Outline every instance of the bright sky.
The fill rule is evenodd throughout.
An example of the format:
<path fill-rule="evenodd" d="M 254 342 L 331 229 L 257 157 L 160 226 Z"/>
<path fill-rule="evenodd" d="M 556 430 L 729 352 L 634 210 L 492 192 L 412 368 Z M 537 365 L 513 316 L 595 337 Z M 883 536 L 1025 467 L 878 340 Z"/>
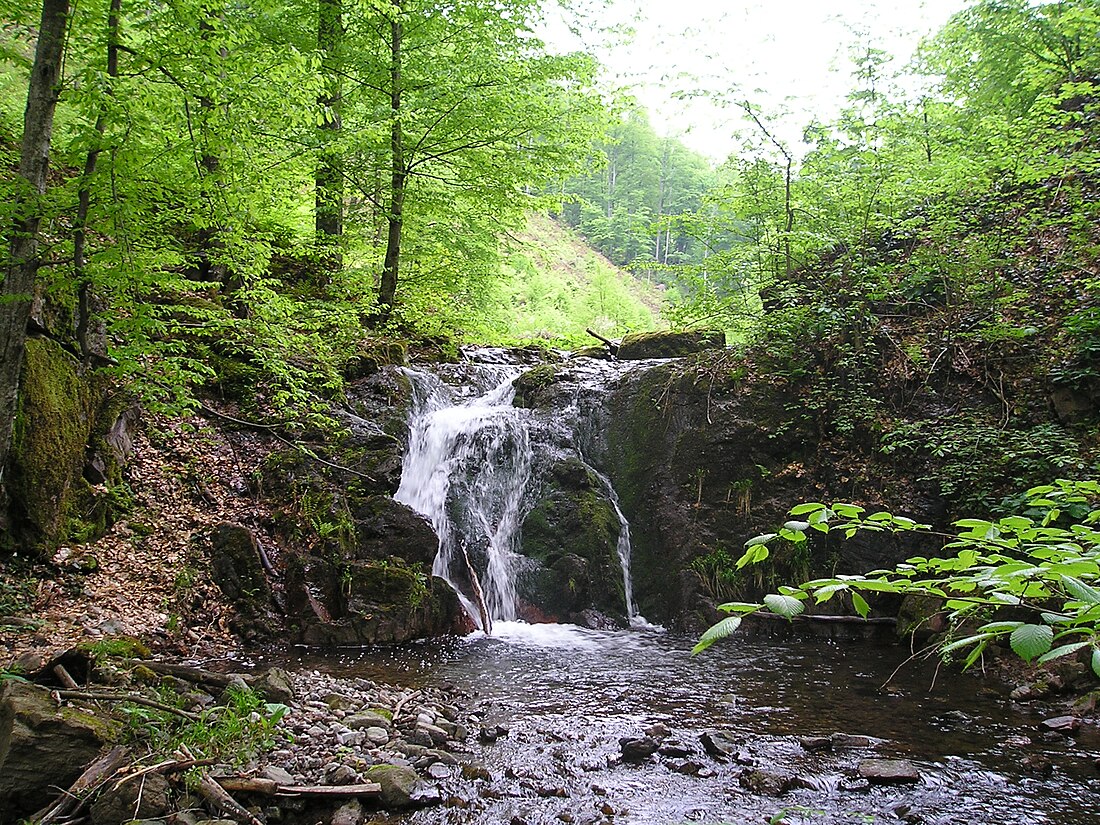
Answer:
<path fill-rule="evenodd" d="M 689 146 L 719 162 L 738 148 L 737 132 L 747 128 L 739 112 L 704 98 L 676 99 L 676 92 L 699 91 L 734 94 L 733 101 L 747 99 L 767 113 L 790 112 L 779 128 L 782 138 L 796 145 L 812 113 L 826 119 L 836 113 L 851 85 L 849 50 L 859 40 L 891 53 L 902 66 L 911 56 L 920 39 L 938 29 L 952 14 L 968 5 L 965 0 L 735 0 L 608 0 L 608 7 L 597 16 L 604 25 L 632 27 L 636 35 L 625 45 L 600 47 L 598 35 L 584 40 L 607 67 L 609 85 L 628 87 L 650 112 L 651 121 L 659 133 L 676 136 Z M 567 43 L 563 35 L 547 35 L 549 42 Z"/>

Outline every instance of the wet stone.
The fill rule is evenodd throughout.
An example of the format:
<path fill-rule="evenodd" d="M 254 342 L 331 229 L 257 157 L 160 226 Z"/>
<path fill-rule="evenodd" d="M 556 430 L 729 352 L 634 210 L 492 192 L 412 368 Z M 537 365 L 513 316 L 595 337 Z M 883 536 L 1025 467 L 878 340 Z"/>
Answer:
<path fill-rule="evenodd" d="M 651 737 L 658 739 L 662 739 L 671 735 L 671 731 L 668 726 L 663 723 L 656 723 L 645 729 L 645 735 Z"/>
<path fill-rule="evenodd" d="M 1068 734 L 1074 733 L 1080 728 L 1081 722 L 1079 718 L 1068 715 L 1051 718 L 1044 720 L 1039 723 L 1040 730 L 1051 731 Z"/>
<path fill-rule="evenodd" d="M 637 738 L 627 737 L 620 739 L 619 744 L 623 759 L 629 762 L 642 762 L 657 752 L 658 744 L 653 738 L 646 736 Z"/>
<path fill-rule="evenodd" d="M 739 784 L 748 791 L 755 794 L 774 797 L 781 796 L 793 787 L 793 779 L 787 775 L 759 769 L 745 770 L 738 778 Z"/>
<path fill-rule="evenodd" d="M 833 734 L 829 737 L 833 748 L 864 749 L 871 749 L 876 748 L 884 742 L 884 740 L 868 736 L 847 734 L 838 732 Z"/>
<path fill-rule="evenodd" d="M 907 760 L 877 759 L 866 759 L 860 762 L 858 769 L 859 776 L 873 784 L 912 784 L 920 781 L 920 774 L 916 766 Z"/>
<path fill-rule="evenodd" d="M 727 757 L 737 752 L 740 747 L 739 743 L 734 740 L 727 734 L 717 731 L 707 731 L 700 735 L 700 740 L 705 751 L 712 756 L 717 757 Z"/>
<path fill-rule="evenodd" d="M 658 753 L 663 756 L 670 758 L 684 758 L 693 754 L 695 750 L 685 745 L 674 742 L 670 742 L 661 745 L 658 749 Z"/>
<path fill-rule="evenodd" d="M 699 776 L 705 767 L 701 763 L 693 761 L 686 761 L 671 766 L 672 770 L 678 773 L 691 776 Z"/>
<path fill-rule="evenodd" d="M 832 741 L 831 737 L 823 736 L 803 736 L 798 738 L 801 747 L 808 752 L 828 750 L 832 749 Z"/>
<path fill-rule="evenodd" d="M 440 780 L 449 778 L 452 774 L 452 768 L 439 762 L 432 762 L 427 768 L 427 775 L 433 779 Z"/>

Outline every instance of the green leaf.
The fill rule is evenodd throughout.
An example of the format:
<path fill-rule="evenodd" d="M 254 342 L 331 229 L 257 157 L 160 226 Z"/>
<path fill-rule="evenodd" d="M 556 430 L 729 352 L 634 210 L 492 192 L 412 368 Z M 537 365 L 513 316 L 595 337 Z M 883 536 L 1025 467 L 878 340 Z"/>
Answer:
<path fill-rule="evenodd" d="M 992 638 L 992 634 L 982 633 L 956 640 L 942 647 L 940 652 L 945 654 L 961 648 L 969 646 L 988 639 Z"/>
<path fill-rule="evenodd" d="M 777 534 L 775 533 L 765 533 L 752 538 L 745 542 L 745 547 L 750 548 L 765 544 L 776 538 Z"/>
<path fill-rule="evenodd" d="M 751 603 L 731 602 L 718 605 L 717 609 L 725 612 L 732 613 L 745 614 L 757 611 L 761 609 L 763 605 L 759 603 Z"/>
<path fill-rule="evenodd" d="M 1038 662 L 1043 663 L 1069 655 L 1089 645 L 1090 641 L 1084 641 L 1063 645 L 1053 649 L 1039 657 Z"/>
<path fill-rule="evenodd" d="M 698 642 L 693 648 L 691 652 L 693 656 L 705 650 L 719 640 L 728 637 L 737 630 L 743 620 L 738 616 L 730 616 L 714 624 L 703 633 Z"/>
<path fill-rule="evenodd" d="M 798 516 L 825 510 L 825 506 L 820 503 L 804 503 L 796 506 L 789 511 L 790 516 Z"/>
<path fill-rule="evenodd" d="M 1091 666 L 1094 673 L 1100 678 L 1100 648 L 1094 648 L 1091 657 Z"/>
<path fill-rule="evenodd" d="M 1077 578 L 1072 576 L 1063 576 L 1062 579 L 1067 591 L 1080 601 L 1095 605 L 1100 604 L 1100 591 Z"/>
<path fill-rule="evenodd" d="M 804 606 L 801 601 L 790 596 L 775 594 L 770 594 L 764 597 L 763 601 L 765 605 L 771 612 L 789 619 L 804 612 Z"/>
<path fill-rule="evenodd" d="M 984 639 L 978 644 L 974 648 L 967 657 L 962 668 L 965 670 L 972 666 L 980 657 L 987 647 L 990 639 Z"/>
<path fill-rule="evenodd" d="M 797 532 L 803 532 L 810 528 L 810 523 L 806 521 L 791 520 L 784 523 L 783 527 L 785 530 Z"/>
<path fill-rule="evenodd" d="M 1029 662 L 1050 650 L 1053 640 L 1053 631 L 1050 627 L 1043 625 L 1025 624 L 1013 631 L 1010 637 L 1010 644 L 1012 648 L 1020 657 Z"/>
<path fill-rule="evenodd" d="M 865 599 L 858 593 L 853 591 L 851 595 L 852 597 L 853 606 L 857 612 L 862 618 L 866 619 L 869 615 L 870 609 L 869 605 Z"/>

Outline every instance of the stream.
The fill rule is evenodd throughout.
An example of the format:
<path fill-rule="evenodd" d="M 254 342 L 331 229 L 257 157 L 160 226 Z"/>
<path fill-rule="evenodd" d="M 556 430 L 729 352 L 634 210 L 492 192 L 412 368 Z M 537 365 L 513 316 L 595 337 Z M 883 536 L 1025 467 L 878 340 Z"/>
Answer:
<path fill-rule="evenodd" d="M 434 572 L 452 584 L 475 623 L 492 631 L 402 647 L 323 654 L 300 652 L 290 666 L 417 687 L 432 686 L 465 691 L 479 726 L 500 733 L 480 740 L 474 728 L 466 744 L 467 775 L 438 776 L 441 804 L 389 821 L 415 823 L 811 823 L 905 823 L 927 825 L 1083 825 L 1100 821 L 1100 730 L 1085 725 L 1074 737 L 1039 730 L 1042 710 L 1014 704 L 976 676 L 935 672 L 934 663 L 913 662 L 898 670 L 909 651 L 897 643 L 841 642 L 776 631 L 740 635 L 695 658 L 689 655 L 694 639 L 664 631 L 637 614 L 632 595 L 630 527 L 611 480 L 601 467 L 603 399 L 609 382 L 645 364 L 577 364 L 554 409 L 540 416 L 513 403 L 519 366 L 487 350 L 480 362 L 405 372 L 414 390 L 409 445 L 396 498 L 427 517 L 441 542 Z M 545 488 L 554 461 L 580 466 L 618 524 L 605 553 L 619 568 L 611 620 L 632 629 L 589 629 L 570 624 L 524 624 L 525 586 L 542 562 L 523 555 L 523 521 Z M 912 784 L 877 784 L 860 777 L 860 763 L 870 759 L 907 759 L 921 774 Z M 663 745 L 661 751 L 636 762 L 624 761 L 620 740 L 648 732 Z"/>
<path fill-rule="evenodd" d="M 499 623 L 493 635 L 426 642 L 399 649 L 346 651 L 338 656 L 302 653 L 292 665 L 413 686 L 458 686 L 468 692 L 484 723 L 501 724 L 510 731 L 492 744 L 467 743 L 470 762 L 487 767 L 491 780 L 443 780 L 444 805 L 390 821 L 416 823 L 706 822 L 762 823 L 784 810 L 786 823 L 925 823 L 929 825 L 1083 825 L 1100 821 L 1100 731 L 1086 727 L 1074 738 L 1038 731 L 1043 714 L 993 694 L 980 677 L 939 673 L 933 690 L 934 665 L 912 662 L 890 677 L 907 652 L 902 646 L 802 638 L 739 638 L 691 658 L 692 639 L 668 633 L 588 630 L 571 626 Z M 692 752 L 682 757 L 653 756 L 637 765 L 621 761 L 619 738 L 638 735 L 657 722 L 671 731 L 666 740 Z M 871 786 L 854 775 L 860 761 L 869 757 L 906 758 L 916 765 L 922 777 L 915 785 Z M 742 789 L 737 776 L 750 768 L 792 777 L 798 786 L 776 799 Z M 806 752 L 798 737 L 838 733 L 886 739 L 878 748 L 836 746 L 829 752 Z M 698 737 L 710 729 L 724 732 L 739 746 L 732 759 L 718 760 L 705 753 Z"/>

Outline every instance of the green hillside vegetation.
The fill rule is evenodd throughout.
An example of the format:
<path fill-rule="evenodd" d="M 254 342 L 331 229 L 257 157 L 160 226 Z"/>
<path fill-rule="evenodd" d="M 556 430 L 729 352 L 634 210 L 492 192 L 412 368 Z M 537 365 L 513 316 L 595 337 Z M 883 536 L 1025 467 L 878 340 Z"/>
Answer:
<path fill-rule="evenodd" d="M 627 332 L 654 329 L 662 326 L 660 314 L 664 298 L 662 289 L 619 268 L 593 249 L 574 232 L 547 215 L 534 213 L 529 216 L 526 228 L 510 237 L 504 254 L 503 277 L 495 289 L 497 314 L 490 321 L 494 339 L 500 341 L 539 340 L 563 347 L 596 343 L 584 330 L 590 328 L 608 337 L 620 337 Z"/>

